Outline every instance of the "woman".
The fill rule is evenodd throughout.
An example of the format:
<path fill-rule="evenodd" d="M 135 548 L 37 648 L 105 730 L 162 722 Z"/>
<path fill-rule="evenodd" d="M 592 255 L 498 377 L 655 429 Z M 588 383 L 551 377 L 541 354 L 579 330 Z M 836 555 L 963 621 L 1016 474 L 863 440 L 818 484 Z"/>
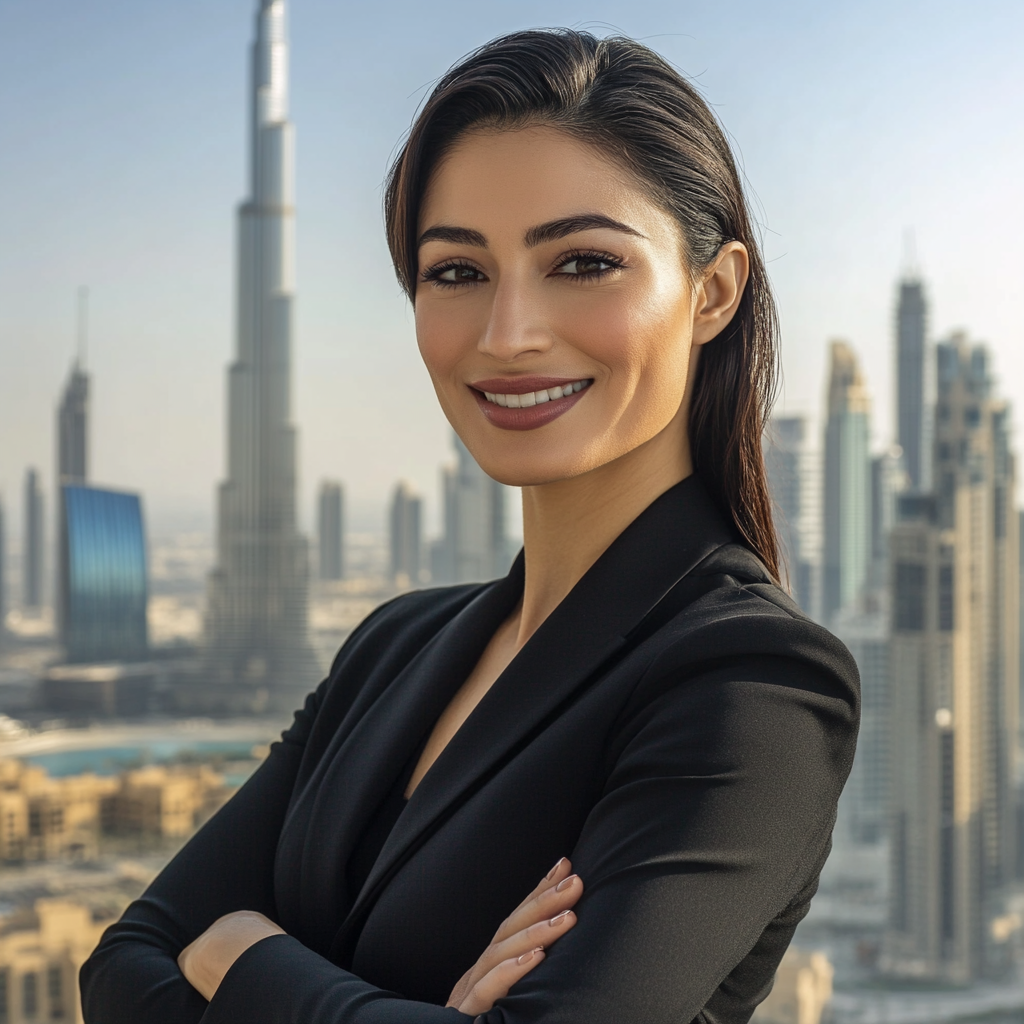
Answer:
<path fill-rule="evenodd" d="M 742 1022 L 754 1011 L 815 889 L 853 751 L 858 713 L 857 671 L 842 644 L 804 617 L 778 586 L 777 557 L 760 445 L 776 360 L 774 306 L 732 158 L 717 122 L 693 89 L 659 57 L 633 41 L 557 31 L 518 33 L 486 45 L 444 76 L 420 114 L 387 183 L 387 228 L 396 271 L 415 308 L 417 340 L 445 414 L 483 469 L 524 491 L 524 550 L 505 580 L 408 594 L 375 611 L 346 642 L 331 671 L 259 771 L 109 930 L 81 974 L 87 1021 L 408 1024 L 476 1019 L 481 1024 Z"/>

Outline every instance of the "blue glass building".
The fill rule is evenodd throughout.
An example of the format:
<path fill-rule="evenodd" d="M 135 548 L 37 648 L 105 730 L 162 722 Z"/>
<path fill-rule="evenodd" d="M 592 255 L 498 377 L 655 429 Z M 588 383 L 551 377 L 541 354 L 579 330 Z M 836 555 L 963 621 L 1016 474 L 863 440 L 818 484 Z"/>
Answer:
<path fill-rule="evenodd" d="M 66 483 L 62 488 L 60 555 L 61 590 L 60 627 L 67 662 L 128 661 L 145 657 L 148 649 L 147 620 L 147 557 L 140 496 Z"/>

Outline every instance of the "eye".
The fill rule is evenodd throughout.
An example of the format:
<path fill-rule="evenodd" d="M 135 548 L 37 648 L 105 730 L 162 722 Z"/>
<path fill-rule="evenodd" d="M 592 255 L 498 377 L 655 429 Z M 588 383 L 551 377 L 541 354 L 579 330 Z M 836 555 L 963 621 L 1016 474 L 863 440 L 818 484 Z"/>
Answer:
<path fill-rule="evenodd" d="M 456 286 L 475 283 L 486 280 L 486 275 L 476 267 L 467 263 L 446 262 L 426 269 L 421 275 L 424 282 L 432 282 L 441 286 Z"/>
<path fill-rule="evenodd" d="M 579 278 L 597 278 L 613 270 L 622 268 L 623 264 L 610 254 L 589 252 L 585 253 L 577 252 L 566 255 L 561 262 L 556 265 L 555 273 L 563 276 Z"/>

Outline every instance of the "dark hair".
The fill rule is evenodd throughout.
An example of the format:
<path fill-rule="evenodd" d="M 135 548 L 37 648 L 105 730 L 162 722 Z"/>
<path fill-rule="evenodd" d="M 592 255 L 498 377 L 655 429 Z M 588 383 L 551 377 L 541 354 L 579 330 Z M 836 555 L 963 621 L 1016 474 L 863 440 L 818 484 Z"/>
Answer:
<path fill-rule="evenodd" d="M 735 239 L 747 246 L 751 273 L 740 304 L 729 326 L 702 350 L 694 383 L 689 426 L 694 467 L 713 499 L 775 578 L 779 579 L 779 559 L 762 451 L 762 433 L 776 387 L 778 314 L 733 157 L 720 124 L 696 90 L 660 56 L 638 42 L 622 37 L 599 39 L 587 32 L 561 29 L 523 31 L 501 37 L 474 51 L 446 73 L 424 104 L 388 176 L 384 206 L 389 246 L 400 284 L 414 302 L 418 270 L 417 244 L 420 208 L 433 171 L 458 139 L 473 127 L 512 129 L 538 123 L 550 125 L 596 147 L 629 169 L 657 204 L 673 215 L 682 229 L 690 274 L 696 278 L 715 258 L 723 244 Z"/>

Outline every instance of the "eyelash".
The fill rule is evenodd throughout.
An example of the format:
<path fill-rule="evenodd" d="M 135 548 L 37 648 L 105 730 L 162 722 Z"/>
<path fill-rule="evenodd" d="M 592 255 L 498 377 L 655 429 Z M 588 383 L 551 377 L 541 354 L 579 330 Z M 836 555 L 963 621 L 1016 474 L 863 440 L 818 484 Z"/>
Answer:
<path fill-rule="evenodd" d="M 557 275 L 574 280 L 578 283 L 592 282 L 616 270 L 625 269 L 627 265 L 620 259 L 604 251 L 573 249 L 561 256 L 552 269 L 556 271 L 576 260 L 600 262 L 608 264 L 607 269 L 581 274 L 565 274 Z M 421 280 L 426 283 L 432 283 L 439 288 L 456 288 L 469 284 L 480 283 L 475 281 L 458 282 L 440 280 L 442 274 L 454 269 L 467 268 L 482 273 L 477 267 L 466 261 L 452 259 L 427 268 L 421 273 Z"/>

